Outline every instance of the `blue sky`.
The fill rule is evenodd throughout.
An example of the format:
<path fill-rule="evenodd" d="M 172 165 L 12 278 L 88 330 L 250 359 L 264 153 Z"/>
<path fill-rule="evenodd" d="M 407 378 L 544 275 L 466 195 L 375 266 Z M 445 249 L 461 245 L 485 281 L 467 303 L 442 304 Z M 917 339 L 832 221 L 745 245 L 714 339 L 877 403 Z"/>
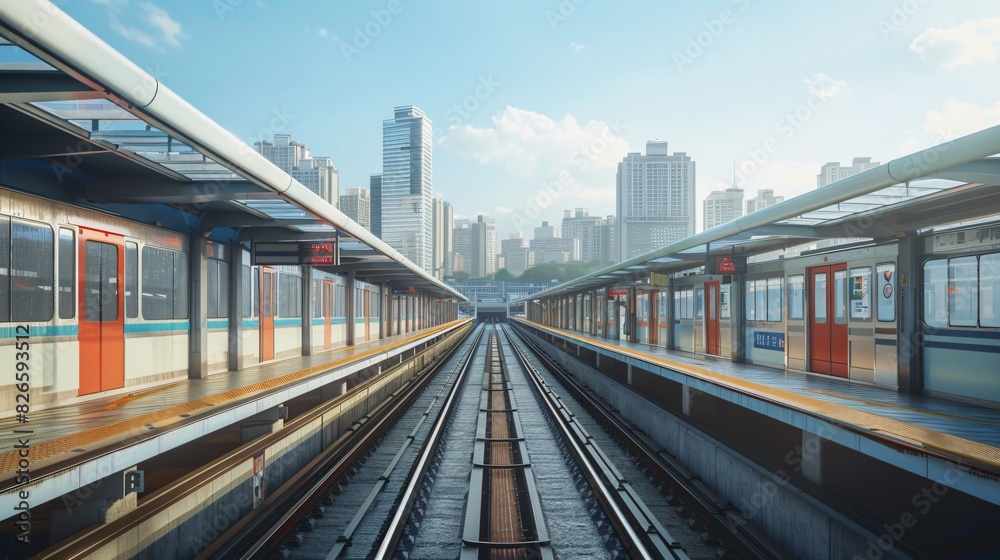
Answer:
<path fill-rule="evenodd" d="M 740 170 L 739 183 L 749 197 L 766 187 L 788 197 L 812 189 L 821 164 L 866 155 L 882 162 L 1000 122 L 1000 4 L 991 1 L 953 0 L 782 2 L 751 0 L 678 1 L 512 0 L 489 2 L 389 0 L 356 1 L 232 0 L 72 0 L 56 4 L 221 125 L 249 142 L 283 131 L 310 146 L 313 154 L 331 157 L 340 171 L 341 189 L 367 185 L 369 173 L 381 171 L 381 124 L 397 105 L 418 105 L 432 119 L 435 133 L 434 186 L 465 217 L 482 211 L 496 217 L 501 236 L 518 229 L 528 237 L 541 220 L 560 221 L 564 209 L 588 207 L 592 215 L 614 214 L 615 165 L 628 152 L 644 151 L 647 139 L 668 140 L 671 151 L 685 151 L 697 162 L 698 216 L 704 195 L 731 183 L 734 161 Z"/>

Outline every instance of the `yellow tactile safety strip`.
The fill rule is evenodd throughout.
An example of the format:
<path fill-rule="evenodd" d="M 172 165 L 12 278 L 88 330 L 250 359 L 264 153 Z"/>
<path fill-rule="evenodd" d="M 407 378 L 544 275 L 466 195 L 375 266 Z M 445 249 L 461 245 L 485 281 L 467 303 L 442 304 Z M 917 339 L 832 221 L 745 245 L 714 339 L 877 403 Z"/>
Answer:
<path fill-rule="evenodd" d="M 578 336 L 570 332 L 522 319 L 517 319 L 526 324 L 565 337 L 600 347 L 628 356 L 659 365 L 714 384 L 788 407 L 802 410 L 814 415 L 856 428 L 860 432 L 876 432 L 903 443 L 920 448 L 927 452 L 938 452 L 944 455 L 963 458 L 1000 469 L 1000 448 L 932 430 L 897 420 L 858 410 L 848 406 L 794 393 L 789 391 L 713 372 L 706 369 L 677 362 L 658 356 Z"/>
<path fill-rule="evenodd" d="M 182 414 L 191 414 L 209 407 L 221 405 L 257 392 L 281 386 L 318 373 L 408 344 L 415 338 L 427 337 L 455 326 L 467 320 L 459 320 L 417 333 L 411 337 L 386 346 L 379 346 L 319 365 L 241 387 L 139 416 L 121 420 L 75 434 L 30 445 L 30 456 L 33 464 L 100 441 L 123 436 L 138 430 L 147 430 L 149 426 L 160 428 L 179 421 Z M 0 456 L 0 479 L 5 479 L 16 470 L 20 457 L 15 449 Z"/>
<path fill-rule="evenodd" d="M 101 408 L 100 410 L 105 411 L 112 410 L 128 403 L 145 397 L 157 393 L 170 389 L 184 382 L 179 382 L 147 390 L 129 394 L 118 399 L 106 406 Z"/>

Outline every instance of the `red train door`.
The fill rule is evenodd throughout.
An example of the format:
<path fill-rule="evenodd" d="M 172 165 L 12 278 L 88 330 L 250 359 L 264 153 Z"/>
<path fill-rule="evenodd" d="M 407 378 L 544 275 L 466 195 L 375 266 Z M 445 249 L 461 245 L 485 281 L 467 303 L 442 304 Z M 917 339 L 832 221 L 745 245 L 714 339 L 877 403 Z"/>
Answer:
<path fill-rule="evenodd" d="M 846 263 L 809 268 L 810 306 L 810 339 L 809 346 L 810 354 L 809 371 L 843 377 L 848 377 L 847 356 L 848 338 L 846 289 L 847 280 Z"/>
<path fill-rule="evenodd" d="M 706 342 L 706 354 L 719 355 L 720 351 L 719 304 L 719 282 L 705 282 L 706 301 L 705 318 Z"/>
<path fill-rule="evenodd" d="M 274 360 L 274 319 L 275 311 L 274 292 L 275 270 L 268 267 L 260 267 L 261 274 L 260 289 L 260 361 Z"/>
<path fill-rule="evenodd" d="M 324 332 L 324 349 L 328 349 L 332 348 L 332 331 L 333 297 L 334 285 L 333 281 L 323 280 L 322 301 Z"/>
<path fill-rule="evenodd" d="M 81 284 L 79 291 L 79 319 L 80 365 L 79 396 L 124 387 L 124 288 L 124 237 L 116 234 L 80 228 L 78 277 Z"/>

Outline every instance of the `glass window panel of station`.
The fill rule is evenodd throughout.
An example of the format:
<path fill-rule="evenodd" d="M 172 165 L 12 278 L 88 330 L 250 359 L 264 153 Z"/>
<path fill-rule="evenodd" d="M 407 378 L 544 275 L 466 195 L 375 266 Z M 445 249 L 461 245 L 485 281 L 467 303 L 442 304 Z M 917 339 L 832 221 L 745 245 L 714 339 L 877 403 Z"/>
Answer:
<path fill-rule="evenodd" d="M 947 260 L 941 259 L 928 261 L 924 264 L 923 271 L 924 301 L 924 321 L 928 326 L 937 327 L 947 327 L 948 317 L 948 273 Z"/>
<path fill-rule="evenodd" d="M 54 242 L 52 229 L 48 226 L 24 223 L 15 220 L 11 222 L 10 239 L 10 303 L 10 321 L 47 321 L 52 319 L 54 311 Z"/>
<path fill-rule="evenodd" d="M 978 297 L 978 283 L 977 272 L 978 258 L 974 256 L 949 259 L 948 269 L 948 299 L 949 323 L 953 326 L 977 326 Z"/>
<path fill-rule="evenodd" d="M 980 327 L 1000 327 L 1000 253 L 981 256 L 979 265 L 980 285 L 979 303 Z"/>
<path fill-rule="evenodd" d="M 814 276 L 813 296 L 813 315 L 814 319 L 817 324 L 823 324 L 827 323 L 827 305 L 828 273 L 819 273 Z"/>
<path fill-rule="evenodd" d="M 323 317 L 323 304 L 322 297 L 323 281 L 315 279 L 312 282 L 312 316 L 315 318 L 319 318 Z"/>
<path fill-rule="evenodd" d="M 61 319 L 74 319 L 76 306 L 75 293 L 76 260 L 75 255 L 75 232 L 67 228 L 59 228 L 59 248 L 58 297 L 58 314 Z"/>

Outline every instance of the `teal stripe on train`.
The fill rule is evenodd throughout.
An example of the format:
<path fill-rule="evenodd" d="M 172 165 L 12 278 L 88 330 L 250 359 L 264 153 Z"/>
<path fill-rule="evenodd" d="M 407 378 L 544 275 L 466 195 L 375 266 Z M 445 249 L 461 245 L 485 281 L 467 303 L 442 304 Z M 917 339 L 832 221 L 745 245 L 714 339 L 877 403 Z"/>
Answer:
<path fill-rule="evenodd" d="M 39 337 L 70 336 L 78 336 L 78 325 L 29 325 L 29 334 L 30 338 Z M 8 338 L 13 339 L 18 335 L 24 336 L 23 331 L 19 333 L 16 331 L 17 325 L 13 325 L 0 327 L 0 339 Z"/>
<path fill-rule="evenodd" d="M 124 329 L 125 334 L 136 333 L 165 332 L 190 331 L 190 321 L 176 321 L 178 322 L 164 323 L 126 323 Z"/>
<path fill-rule="evenodd" d="M 226 329 L 229 327 L 229 323 L 228 319 L 221 319 L 219 320 L 211 320 L 207 321 L 207 329 Z"/>

